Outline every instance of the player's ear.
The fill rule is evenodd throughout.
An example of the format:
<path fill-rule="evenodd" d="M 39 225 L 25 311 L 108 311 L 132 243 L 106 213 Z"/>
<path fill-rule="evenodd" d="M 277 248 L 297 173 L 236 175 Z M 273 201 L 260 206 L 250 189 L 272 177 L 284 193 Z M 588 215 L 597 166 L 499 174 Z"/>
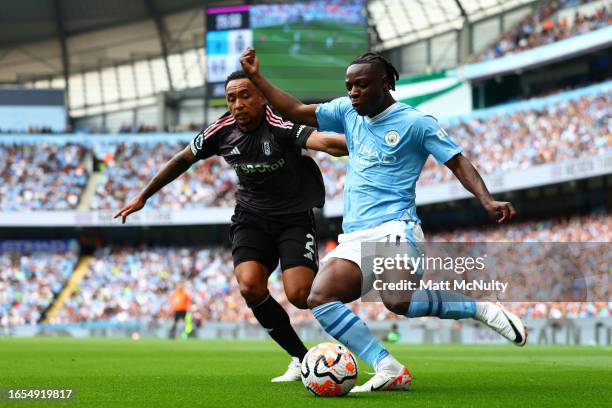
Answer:
<path fill-rule="evenodd" d="M 387 75 L 385 73 L 382 78 L 382 86 L 384 91 L 386 91 L 390 89 L 389 84 L 389 79 Z"/>

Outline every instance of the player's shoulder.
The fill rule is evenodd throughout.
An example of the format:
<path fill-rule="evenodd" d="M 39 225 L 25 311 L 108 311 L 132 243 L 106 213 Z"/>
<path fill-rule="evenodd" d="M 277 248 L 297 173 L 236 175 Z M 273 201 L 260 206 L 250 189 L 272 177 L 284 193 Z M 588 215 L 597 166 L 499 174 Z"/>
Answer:
<path fill-rule="evenodd" d="M 398 102 L 398 107 L 396 111 L 397 116 L 401 116 L 409 125 L 414 126 L 418 128 L 428 128 L 434 126 L 438 126 L 438 122 L 436 118 L 432 115 L 425 113 L 414 107 L 409 105 L 402 102 Z"/>
<path fill-rule="evenodd" d="M 327 102 L 319 103 L 317 106 L 317 111 L 322 110 L 330 111 L 329 110 L 346 112 L 353 108 L 349 97 L 345 96 L 343 97 L 339 97 Z"/>
<path fill-rule="evenodd" d="M 218 135 L 222 133 L 235 127 L 236 123 L 235 119 L 231 115 L 229 111 L 224 114 L 218 119 L 203 130 L 200 133 L 203 139 L 207 139 L 214 135 Z"/>
<path fill-rule="evenodd" d="M 347 95 L 343 97 L 336 98 L 327 103 L 338 107 L 344 110 L 348 110 L 352 109 L 352 104 L 350 99 Z"/>
<path fill-rule="evenodd" d="M 269 105 L 266 105 L 266 116 L 265 120 L 268 125 L 273 131 L 278 130 L 282 130 L 293 129 L 294 123 L 283 118 L 275 112 L 273 110 Z"/>

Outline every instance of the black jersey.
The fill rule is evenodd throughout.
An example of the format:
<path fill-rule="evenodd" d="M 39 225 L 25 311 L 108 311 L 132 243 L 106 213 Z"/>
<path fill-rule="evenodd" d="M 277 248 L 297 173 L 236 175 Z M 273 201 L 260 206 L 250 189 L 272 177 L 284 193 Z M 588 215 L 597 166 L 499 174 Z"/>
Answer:
<path fill-rule="evenodd" d="M 309 136 L 316 129 L 303 125 L 298 125 L 284 120 L 273 112 L 270 107 L 266 105 L 266 118 L 260 127 L 252 133 L 246 133 L 240 130 L 235 120 L 228 112 L 197 135 L 189 146 L 197 159 L 205 159 L 214 155 L 222 156 L 236 171 L 239 181 L 236 197 L 237 205 L 256 213 L 264 215 L 293 214 L 306 211 L 314 207 L 322 207 L 325 199 L 324 185 L 320 170 L 312 158 L 301 154 L 301 150 Z"/>

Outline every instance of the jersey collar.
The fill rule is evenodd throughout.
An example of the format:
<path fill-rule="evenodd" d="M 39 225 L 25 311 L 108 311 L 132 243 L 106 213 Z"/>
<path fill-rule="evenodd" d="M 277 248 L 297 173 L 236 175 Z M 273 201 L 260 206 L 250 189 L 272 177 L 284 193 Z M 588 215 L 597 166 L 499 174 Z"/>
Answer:
<path fill-rule="evenodd" d="M 395 102 L 383 111 L 375 116 L 371 118 L 367 116 L 364 116 L 365 120 L 369 123 L 374 123 L 382 119 L 388 115 L 398 104 L 398 102 Z"/>

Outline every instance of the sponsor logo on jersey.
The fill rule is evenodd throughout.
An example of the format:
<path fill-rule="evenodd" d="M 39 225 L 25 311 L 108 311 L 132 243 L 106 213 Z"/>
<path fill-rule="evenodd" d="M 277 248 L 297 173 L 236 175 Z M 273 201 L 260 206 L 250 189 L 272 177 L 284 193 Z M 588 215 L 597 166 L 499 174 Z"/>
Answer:
<path fill-rule="evenodd" d="M 268 141 L 264 141 L 262 147 L 263 151 L 266 156 L 270 156 L 272 152 L 271 153 L 271 149 L 270 142 Z"/>
<path fill-rule="evenodd" d="M 240 153 L 239 149 L 237 148 L 239 147 L 235 147 L 230 151 L 229 155 L 239 155 Z"/>
<path fill-rule="evenodd" d="M 245 174 L 260 173 L 267 173 L 272 172 L 284 167 L 285 163 L 285 159 L 281 159 L 272 164 L 248 164 L 234 165 L 234 167 L 237 172 L 241 172 Z"/>
<path fill-rule="evenodd" d="M 392 130 L 387 133 L 384 138 L 387 144 L 391 146 L 393 146 L 397 145 L 400 139 L 400 136 L 398 132 Z"/>
<path fill-rule="evenodd" d="M 314 247 L 315 243 L 315 239 L 313 235 L 314 234 L 307 233 L 306 236 L 307 242 L 306 240 L 305 248 L 307 252 L 304 255 L 304 257 L 312 261 L 314 261 L 314 257 L 315 251 Z"/>
<path fill-rule="evenodd" d="M 389 164 L 397 162 L 397 157 L 394 155 L 389 155 L 381 152 L 377 150 L 375 145 L 369 144 L 364 144 L 360 143 L 355 138 L 354 142 L 357 146 L 357 155 L 356 160 L 362 164 L 366 165 L 371 164 Z"/>
<path fill-rule="evenodd" d="M 444 129 L 440 128 L 436 134 L 436 135 L 440 140 L 444 140 L 445 139 L 443 138 L 448 136 Z"/>

